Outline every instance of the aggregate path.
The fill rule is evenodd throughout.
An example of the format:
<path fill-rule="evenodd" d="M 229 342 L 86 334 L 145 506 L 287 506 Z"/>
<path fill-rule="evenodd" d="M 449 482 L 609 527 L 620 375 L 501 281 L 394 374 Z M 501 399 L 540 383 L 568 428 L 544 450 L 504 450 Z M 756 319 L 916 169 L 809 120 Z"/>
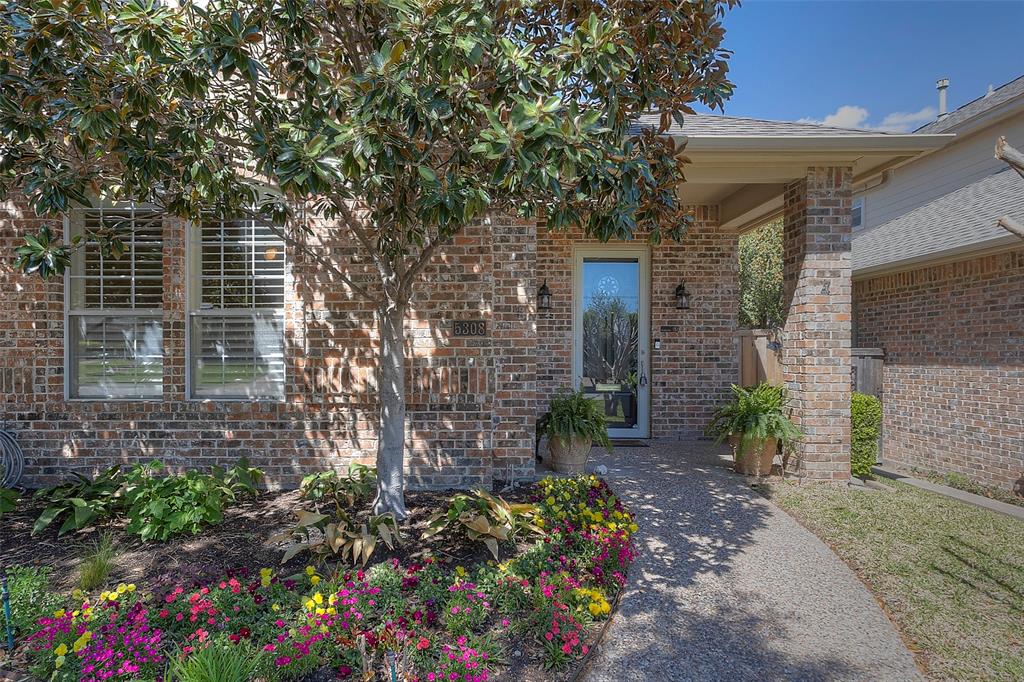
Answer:
<path fill-rule="evenodd" d="M 708 443 L 653 443 L 649 447 L 617 448 L 611 455 L 594 449 L 590 466 L 606 465 L 608 481 L 638 516 L 640 556 L 634 564 L 618 610 L 583 679 L 592 682 L 712 680 L 895 680 L 922 680 L 912 656 L 874 598 L 852 571 L 819 539 L 749 486 L 746 479 L 728 470 L 728 459 Z"/>

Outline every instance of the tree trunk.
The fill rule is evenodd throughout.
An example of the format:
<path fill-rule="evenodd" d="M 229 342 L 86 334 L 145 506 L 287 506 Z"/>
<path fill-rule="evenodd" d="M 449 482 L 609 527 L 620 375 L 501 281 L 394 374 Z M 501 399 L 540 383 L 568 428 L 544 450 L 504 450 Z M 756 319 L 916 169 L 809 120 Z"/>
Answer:
<path fill-rule="evenodd" d="M 377 313 L 380 344 L 378 363 L 379 427 L 377 459 L 377 496 L 373 504 L 373 514 L 392 512 L 399 520 L 409 516 L 404 501 L 404 454 L 406 406 L 405 401 L 405 362 L 404 325 L 405 305 L 386 301 Z"/>

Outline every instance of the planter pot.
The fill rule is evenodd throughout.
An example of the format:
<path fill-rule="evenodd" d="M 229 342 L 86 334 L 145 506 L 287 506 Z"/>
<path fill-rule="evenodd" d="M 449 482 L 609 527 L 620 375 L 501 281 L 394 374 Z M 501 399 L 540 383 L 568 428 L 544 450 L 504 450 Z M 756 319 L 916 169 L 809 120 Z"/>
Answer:
<path fill-rule="evenodd" d="M 592 444 L 592 438 L 574 435 L 571 439 L 561 436 L 554 436 L 549 438 L 548 448 L 550 455 L 550 464 L 555 471 L 562 473 L 578 474 L 584 472 L 586 464 Z"/>
<path fill-rule="evenodd" d="M 771 472 L 772 465 L 778 446 L 778 440 L 774 438 L 753 441 L 743 454 L 739 453 L 740 437 L 732 436 L 729 440 L 734 452 L 735 462 L 734 467 L 736 471 L 745 475 L 756 476 L 768 476 Z"/>

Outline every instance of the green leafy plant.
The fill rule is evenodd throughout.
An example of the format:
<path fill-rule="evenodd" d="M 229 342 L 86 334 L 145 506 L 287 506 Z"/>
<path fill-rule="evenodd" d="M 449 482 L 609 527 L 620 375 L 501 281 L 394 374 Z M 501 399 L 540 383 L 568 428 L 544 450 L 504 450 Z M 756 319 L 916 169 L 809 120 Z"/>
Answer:
<path fill-rule="evenodd" d="M 332 470 L 315 473 L 304 477 L 300 485 L 300 494 L 302 498 L 313 502 L 317 509 L 324 503 L 333 503 L 338 511 L 353 506 L 359 501 L 369 499 L 375 491 L 377 482 L 376 468 L 352 462 L 344 475 Z"/>
<path fill-rule="evenodd" d="M 21 498 L 21 494 L 18 490 L 11 488 L 0 488 L 0 519 L 5 514 L 14 510 Z"/>
<path fill-rule="evenodd" d="M 524 503 L 510 503 L 480 489 L 471 494 L 458 494 L 451 498 L 447 509 L 435 513 L 428 522 L 427 528 L 423 535 L 425 539 L 449 527 L 461 529 L 471 541 L 483 541 L 494 558 L 498 559 L 499 541 L 514 541 L 520 536 L 530 534 L 543 535 L 545 531 L 533 522 L 536 505 Z"/>
<path fill-rule="evenodd" d="M 244 459 L 227 472 L 216 466 L 209 475 L 190 470 L 182 475 L 159 476 L 155 474 L 164 467 L 158 460 L 147 464 L 136 466 L 126 475 L 122 491 L 129 521 L 126 531 L 140 536 L 144 540 L 165 540 L 176 534 L 197 534 L 204 525 L 221 523 L 224 508 L 241 496 L 256 494 L 255 481 L 262 477 L 262 473 L 250 467 Z"/>
<path fill-rule="evenodd" d="M 87 592 L 103 585 L 106 581 L 113 566 L 116 553 L 112 536 L 105 532 L 83 558 L 79 571 L 79 587 Z"/>
<path fill-rule="evenodd" d="M 39 489 L 33 498 L 47 502 L 46 506 L 33 526 L 32 535 L 38 534 L 58 519 L 64 518 L 57 534 L 62 535 L 71 530 L 78 530 L 110 518 L 122 507 L 123 501 L 119 494 L 123 478 L 120 466 L 116 465 L 101 472 L 94 480 L 77 472 L 71 472 L 73 481 L 50 488 Z"/>
<path fill-rule="evenodd" d="M 738 437 L 738 455 L 746 452 L 754 443 L 774 438 L 789 446 L 803 435 L 787 416 L 788 398 L 783 387 L 764 382 L 748 388 L 732 385 L 734 399 L 716 412 L 707 431 L 719 445 L 730 437 Z"/>
<path fill-rule="evenodd" d="M 554 437 L 572 438 L 577 437 L 590 438 L 594 442 L 610 450 L 611 445 L 609 440 L 606 421 L 602 405 L 588 397 L 582 390 L 559 394 L 551 400 L 549 412 L 541 418 L 549 438 Z"/>
<path fill-rule="evenodd" d="M 30 567 L 14 566 L 5 568 L 6 572 L 10 597 L 10 622 L 16 636 L 23 636 L 32 632 L 38 618 L 44 615 L 49 615 L 63 604 L 65 598 L 50 588 L 49 578 L 51 569 L 47 567 Z M 4 610 L 0 608 L 0 638 L 6 627 L 7 619 Z"/>
<path fill-rule="evenodd" d="M 857 476 L 866 476 L 871 474 L 871 468 L 876 464 L 878 451 L 878 438 L 880 433 L 882 420 L 882 407 L 879 399 L 870 395 L 854 392 L 851 397 L 851 472 Z"/>
<path fill-rule="evenodd" d="M 740 296 L 739 307 L 739 323 L 741 327 L 769 329 L 777 327 L 783 319 L 783 222 L 781 218 L 741 235 L 738 243 Z"/>
<path fill-rule="evenodd" d="M 379 539 L 391 550 L 402 540 L 397 520 L 392 513 L 371 516 L 363 522 L 357 522 L 345 511 L 339 510 L 334 517 L 301 509 L 298 513 L 298 522 L 294 528 L 270 539 L 274 542 L 291 543 L 282 557 L 282 565 L 304 551 L 322 555 L 333 554 L 353 565 L 357 564 L 366 565 L 376 548 Z"/>
<path fill-rule="evenodd" d="M 255 677 L 262 663 L 262 653 L 247 642 L 231 643 L 215 640 L 205 646 L 195 648 L 187 654 L 182 653 L 172 659 L 167 671 L 167 682 L 247 682 Z"/>

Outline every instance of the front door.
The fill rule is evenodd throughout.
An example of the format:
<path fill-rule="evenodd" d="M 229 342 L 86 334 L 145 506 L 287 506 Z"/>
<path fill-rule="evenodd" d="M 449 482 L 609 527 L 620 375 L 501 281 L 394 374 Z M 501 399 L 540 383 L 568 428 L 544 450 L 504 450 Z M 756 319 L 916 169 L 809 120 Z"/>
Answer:
<path fill-rule="evenodd" d="M 611 438 L 649 438 L 650 371 L 647 351 L 649 335 L 648 251 L 644 248 L 577 248 L 574 258 L 574 375 L 585 393 L 601 405 L 606 416 Z"/>

